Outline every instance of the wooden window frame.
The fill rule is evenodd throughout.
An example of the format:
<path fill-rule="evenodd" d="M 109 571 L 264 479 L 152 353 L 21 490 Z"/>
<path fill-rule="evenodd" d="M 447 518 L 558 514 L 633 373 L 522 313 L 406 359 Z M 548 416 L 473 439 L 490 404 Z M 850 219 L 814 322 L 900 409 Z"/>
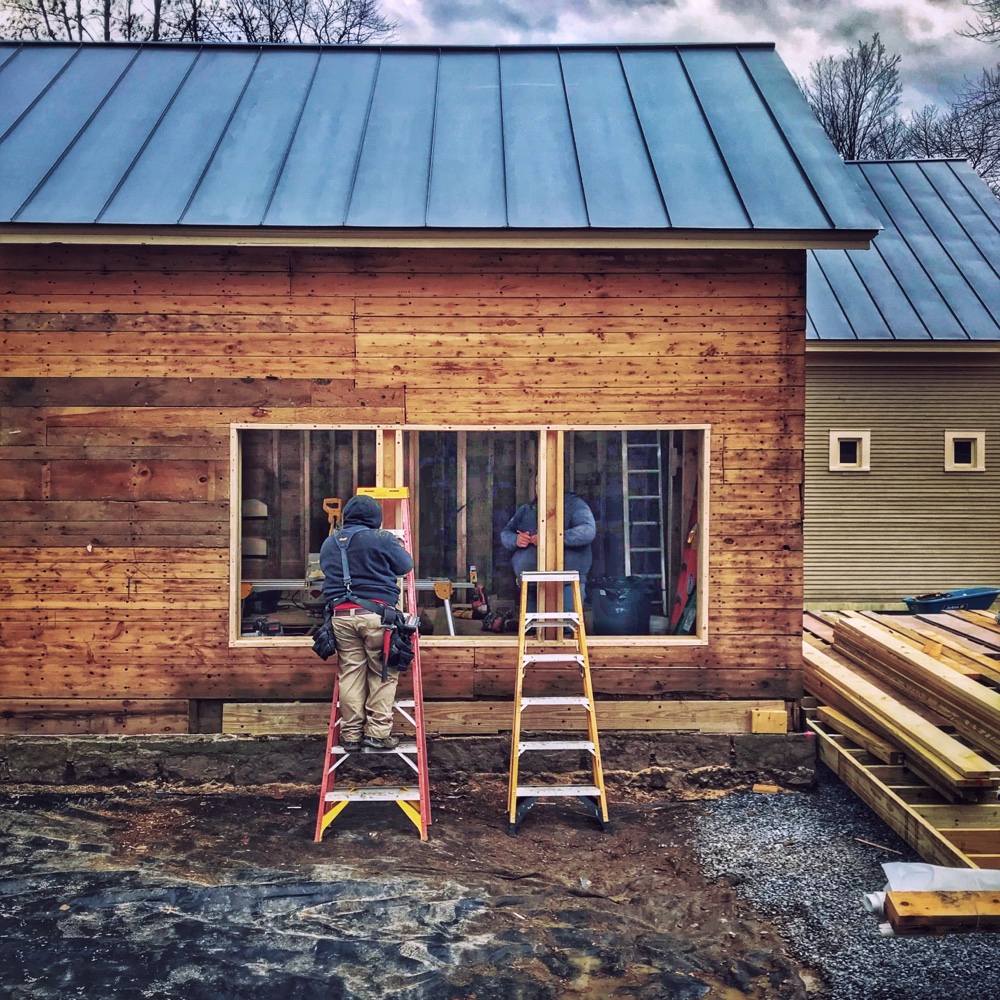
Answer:
<path fill-rule="evenodd" d="M 986 434 L 985 430 L 944 430 L 944 472 L 985 472 L 985 445 Z M 972 445 L 972 463 L 955 463 L 954 454 L 955 443 L 960 441 L 969 441 Z"/>
<path fill-rule="evenodd" d="M 830 429 L 829 434 L 829 472 L 870 472 L 870 454 L 871 434 L 870 430 Z M 849 464 L 840 462 L 840 443 L 846 440 L 858 441 L 858 462 Z"/>
<path fill-rule="evenodd" d="M 696 585 L 699 596 L 694 634 L 682 636 L 587 636 L 588 647 L 655 647 L 704 646 L 708 644 L 711 424 L 519 425 L 385 425 L 338 423 L 274 423 L 230 423 L 230 543 L 229 646 L 245 648 L 274 647 L 311 647 L 312 639 L 307 636 L 241 636 L 242 504 L 242 462 L 241 431 L 375 431 L 376 437 L 376 486 L 403 486 L 405 477 L 404 456 L 404 435 L 413 432 L 531 432 L 539 435 L 538 452 L 537 497 L 546 499 L 538 513 L 538 564 L 555 569 L 562 569 L 564 462 L 565 433 L 576 431 L 696 431 L 702 433 L 698 489 L 699 531 L 699 555 Z M 421 636 L 421 648 L 463 648 L 517 646 L 517 637 L 485 633 L 481 636 Z"/>

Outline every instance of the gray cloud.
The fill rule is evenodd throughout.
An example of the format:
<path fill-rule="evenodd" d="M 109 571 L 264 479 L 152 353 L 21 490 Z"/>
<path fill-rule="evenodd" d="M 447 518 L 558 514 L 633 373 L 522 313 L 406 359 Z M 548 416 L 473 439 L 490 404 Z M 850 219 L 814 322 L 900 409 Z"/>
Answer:
<path fill-rule="evenodd" d="M 811 63 L 824 56 L 840 56 L 878 30 L 889 51 L 900 54 L 905 107 L 919 108 L 925 103 L 947 103 L 966 78 L 978 76 L 984 66 L 997 65 L 1000 49 L 958 35 L 973 12 L 960 0 L 382 0 L 383 12 L 399 20 L 398 42 L 505 44 L 549 42 L 574 43 L 623 42 L 772 41 L 795 76 L 806 76 Z"/>

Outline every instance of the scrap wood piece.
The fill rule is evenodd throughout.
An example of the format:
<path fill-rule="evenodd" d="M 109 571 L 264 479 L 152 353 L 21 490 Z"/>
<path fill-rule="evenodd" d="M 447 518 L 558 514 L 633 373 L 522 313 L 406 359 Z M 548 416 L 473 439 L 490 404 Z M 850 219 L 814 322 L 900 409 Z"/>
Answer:
<path fill-rule="evenodd" d="M 996 890 L 963 890 L 959 891 L 889 891 L 886 895 L 885 911 L 890 924 L 897 933 L 928 932 L 941 932 L 961 930 L 979 930 L 1000 928 L 1000 893 Z"/>
<path fill-rule="evenodd" d="M 823 652 L 804 644 L 805 680 L 807 690 L 854 718 L 883 738 L 903 749 L 904 753 L 920 760 L 944 782 L 953 787 L 997 787 L 1000 783 L 1000 769 L 940 730 L 921 715 L 878 687 L 857 670 L 845 666 Z"/>
<path fill-rule="evenodd" d="M 950 612 L 919 614 L 915 616 L 921 621 L 931 624 L 963 637 L 968 637 L 988 647 L 996 653 L 1000 653 L 1000 633 L 977 619 L 971 621 L 963 616 L 970 613 L 961 611 L 959 612 Z"/>
<path fill-rule="evenodd" d="M 886 764 L 899 765 L 904 762 L 904 753 L 888 741 L 883 739 L 842 712 L 829 706 L 819 705 L 816 710 L 817 718 Z"/>
<path fill-rule="evenodd" d="M 803 616 L 803 626 L 805 631 L 826 643 L 833 643 L 833 627 L 828 623 L 813 613 L 807 612 Z"/>
<path fill-rule="evenodd" d="M 888 630 L 870 621 L 844 618 L 836 627 L 834 648 L 872 671 L 894 686 L 931 707 L 944 716 L 965 735 L 983 742 L 989 750 L 1000 754 L 1000 693 L 944 666 L 932 657 L 910 647 Z"/>

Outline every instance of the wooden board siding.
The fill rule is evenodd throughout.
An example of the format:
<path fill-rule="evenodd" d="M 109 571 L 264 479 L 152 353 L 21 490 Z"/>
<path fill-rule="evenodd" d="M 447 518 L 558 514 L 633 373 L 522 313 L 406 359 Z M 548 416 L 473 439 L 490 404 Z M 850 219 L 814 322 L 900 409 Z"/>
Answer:
<path fill-rule="evenodd" d="M 593 650 L 595 688 L 604 695 L 796 698 L 800 693 L 802 566 L 801 511 L 804 373 L 804 252 L 424 251 L 55 246 L 0 246 L 0 288 L 5 296 L 0 367 L 0 498 L 3 617 L 0 639 L 0 707 L 30 699 L 232 700 L 325 698 L 331 690 L 331 671 L 304 646 L 228 647 L 229 424 L 525 425 L 711 424 L 709 643 L 657 647 L 601 646 Z M 433 698 L 510 697 L 515 657 L 514 645 L 424 646 L 426 694 Z M 547 691 L 560 691 L 572 680 L 553 670 L 540 678 Z"/>
<path fill-rule="evenodd" d="M 805 518 L 806 564 L 806 600 L 812 607 L 827 608 L 840 606 L 902 608 L 901 597 L 978 585 L 1000 585 L 1000 538 L 995 527 L 1000 508 L 1000 353 L 965 355 L 941 345 L 932 353 L 867 352 L 810 355 L 808 374 L 807 468 Z M 870 472 L 829 472 L 829 432 L 834 429 L 871 431 Z M 944 472 L 944 431 L 986 431 L 985 472 Z"/>

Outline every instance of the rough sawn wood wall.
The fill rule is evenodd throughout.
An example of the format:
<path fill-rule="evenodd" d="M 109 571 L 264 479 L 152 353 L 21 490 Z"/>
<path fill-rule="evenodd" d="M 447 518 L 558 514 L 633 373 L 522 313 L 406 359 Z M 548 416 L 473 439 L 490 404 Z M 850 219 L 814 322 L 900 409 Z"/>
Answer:
<path fill-rule="evenodd" d="M 200 700 L 327 699 L 332 671 L 308 649 L 230 648 L 228 644 L 229 426 L 231 422 L 355 424 L 711 424 L 710 642 L 707 646 L 593 649 L 594 684 L 599 694 L 794 698 L 800 694 L 802 567 L 801 507 L 804 379 L 804 252 L 360 250 L 10 245 L 0 248 L 4 294 L 0 459 L 4 615 L 0 624 L 0 712 L 36 731 L 61 713 L 109 713 L 109 731 L 183 730 Z M 516 653 L 511 646 L 424 646 L 425 695 L 432 698 L 510 697 Z M 552 672 L 548 689 L 576 691 L 576 677 Z"/>

